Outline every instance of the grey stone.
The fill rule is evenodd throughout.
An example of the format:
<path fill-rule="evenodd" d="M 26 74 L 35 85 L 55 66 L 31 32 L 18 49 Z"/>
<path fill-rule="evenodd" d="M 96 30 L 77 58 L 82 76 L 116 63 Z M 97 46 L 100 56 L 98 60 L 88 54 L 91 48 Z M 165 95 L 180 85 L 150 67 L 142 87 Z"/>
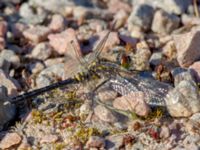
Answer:
<path fill-rule="evenodd" d="M 29 1 L 30 5 L 42 7 L 47 10 L 55 13 L 59 13 L 63 14 L 65 13 L 65 9 L 67 6 L 71 6 L 74 5 L 74 2 L 67 0 L 58 0 L 60 1 L 52 0 L 42 0 L 44 1 L 38 0 L 31 0 Z"/>
<path fill-rule="evenodd" d="M 65 76 L 65 70 L 62 68 L 64 68 L 64 64 L 62 63 L 58 63 L 60 64 L 56 64 L 49 67 L 43 70 L 39 75 L 36 80 L 37 87 L 43 87 L 49 85 L 53 82 L 58 78 L 59 78 L 63 79 Z"/>
<path fill-rule="evenodd" d="M 152 54 L 149 61 L 150 65 L 153 65 L 154 67 L 160 64 L 162 60 L 163 54 L 160 52 L 156 52 Z"/>
<path fill-rule="evenodd" d="M 0 59 L 3 59 L 10 63 L 11 63 L 11 64 L 14 68 L 18 68 L 20 65 L 20 60 L 19 56 L 15 54 L 16 53 L 11 50 L 8 50 L 7 49 L 3 50 L 0 54 Z"/>
<path fill-rule="evenodd" d="M 141 4 L 143 5 L 136 5 L 133 10 L 131 14 L 128 19 L 128 25 L 130 29 L 131 27 L 129 26 L 133 26 L 136 25 L 144 29 L 145 30 L 147 30 L 151 28 L 152 18 L 153 20 L 154 11 L 153 7 L 149 6 L 151 5 Z"/>
<path fill-rule="evenodd" d="M 1 119 L 0 124 L 0 130 L 2 130 L 3 126 L 4 126 L 11 120 L 12 120 L 15 115 L 16 112 L 15 105 L 14 105 L 9 102 L 10 100 L 7 94 L 8 91 L 7 90 L 5 86 L 0 85 L 0 121 Z"/>
<path fill-rule="evenodd" d="M 51 56 L 53 50 L 49 43 L 45 42 L 41 43 L 40 43 L 35 46 L 31 53 L 31 56 L 36 59 L 45 60 Z"/>
<path fill-rule="evenodd" d="M 191 0 L 152 0 L 154 1 L 150 0 L 132 0 L 132 2 L 133 6 L 141 4 L 146 4 L 150 5 L 155 8 L 160 8 L 168 12 L 169 13 L 173 13 L 179 15 L 187 11 L 188 10 L 188 6 L 192 3 Z"/>
<path fill-rule="evenodd" d="M 189 80 L 183 80 L 172 90 L 167 94 L 166 101 L 166 105 L 169 112 L 171 116 L 176 117 L 186 117 L 190 116 L 195 113 L 200 111 L 200 98 L 197 86 L 196 85 L 193 81 Z"/>
<path fill-rule="evenodd" d="M 178 67 L 176 68 L 174 68 L 171 72 L 172 75 L 174 79 L 174 85 L 177 86 L 180 82 L 184 80 L 186 80 L 190 81 L 188 80 L 192 81 L 193 79 L 193 77 L 190 71 L 186 69 Z"/>
<path fill-rule="evenodd" d="M 168 34 L 172 32 L 173 30 L 178 28 L 180 23 L 180 18 L 177 16 L 173 14 L 170 14 L 162 10 L 157 10 L 155 14 L 153 20 L 151 29 L 153 29 L 151 30 L 157 33 L 164 34 Z"/>
<path fill-rule="evenodd" d="M 19 13 L 22 18 L 22 21 L 26 23 L 34 24 L 38 24 L 43 22 L 46 18 L 48 13 L 47 12 L 46 10 L 41 7 L 30 6 L 28 3 L 23 3 L 20 8 Z"/>
<path fill-rule="evenodd" d="M 18 81 L 11 77 L 2 70 L 0 68 L 0 84 L 5 86 L 8 90 L 8 95 L 11 96 L 16 96 L 18 94 L 18 90 L 22 89 L 21 88 L 18 82 Z"/>

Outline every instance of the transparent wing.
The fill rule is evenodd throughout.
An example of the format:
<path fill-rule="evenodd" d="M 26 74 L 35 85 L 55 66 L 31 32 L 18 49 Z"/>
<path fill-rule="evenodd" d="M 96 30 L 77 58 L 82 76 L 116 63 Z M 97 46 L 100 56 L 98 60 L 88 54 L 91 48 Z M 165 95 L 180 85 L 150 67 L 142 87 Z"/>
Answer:
<path fill-rule="evenodd" d="M 108 31 L 102 40 L 101 40 L 97 46 L 89 56 L 88 59 L 89 62 L 93 62 L 98 56 L 99 58 L 99 56 L 101 53 L 105 45 L 110 33 L 110 31 Z"/>
<path fill-rule="evenodd" d="M 135 76 L 135 77 L 128 80 L 119 76 L 116 76 L 116 78 L 110 80 L 110 84 L 111 86 L 114 90 L 122 95 L 126 95 L 132 91 L 133 91 L 135 92 L 140 91 L 144 92 L 146 100 L 147 103 L 153 106 L 165 106 L 165 99 L 168 92 L 172 87 L 170 85 L 151 79 L 145 79 L 138 76 Z"/>

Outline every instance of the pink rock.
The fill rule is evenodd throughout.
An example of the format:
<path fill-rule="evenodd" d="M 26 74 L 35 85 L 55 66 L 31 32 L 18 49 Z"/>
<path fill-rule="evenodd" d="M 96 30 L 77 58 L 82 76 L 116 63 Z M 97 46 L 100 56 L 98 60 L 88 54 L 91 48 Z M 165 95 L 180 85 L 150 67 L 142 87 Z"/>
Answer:
<path fill-rule="evenodd" d="M 60 54 L 67 54 L 73 57 L 73 58 L 77 56 L 76 52 L 75 51 L 71 45 L 70 42 L 73 41 L 79 54 L 82 55 L 81 51 L 80 46 L 76 37 L 76 35 L 75 31 L 71 28 L 68 29 L 60 33 L 56 34 L 50 34 L 48 37 L 50 44 L 54 49 L 54 50 Z"/>
<path fill-rule="evenodd" d="M 177 51 L 177 58 L 178 62 L 181 67 L 188 67 L 194 62 L 199 59 L 200 55 L 200 30 L 192 30 L 191 32 L 183 34 L 175 35 L 173 37 Z"/>
<path fill-rule="evenodd" d="M 127 110 L 132 111 L 133 111 L 140 116 L 147 116 L 149 114 L 150 110 L 149 106 L 146 104 L 144 94 L 143 92 L 131 92 L 130 94 L 122 96 L 123 97 L 119 97 L 114 100 L 113 105 L 115 108 L 127 111 Z"/>
<path fill-rule="evenodd" d="M 21 88 L 17 81 L 17 80 L 14 79 L 10 77 L 6 74 L 5 75 L 4 71 L 0 70 L 0 81 L 1 85 L 5 85 L 3 86 L 7 87 L 8 91 L 8 95 L 11 96 L 16 96 L 18 94 L 18 90 L 22 89 Z"/>
<path fill-rule="evenodd" d="M 7 22 L 5 21 L 0 21 L 0 37 L 4 37 L 7 31 Z"/>
<path fill-rule="evenodd" d="M 108 10 L 112 13 L 116 13 L 120 10 L 124 10 L 129 13 L 130 11 L 131 13 L 131 6 L 127 3 L 123 2 L 125 1 L 115 0 L 110 0 L 108 3 Z"/>
<path fill-rule="evenodd" d="M 59 32 L 63 30 L 65 25 L 64 23 L 64 19 L 62 15 L 54 14 L 56 15 L 53 15 L 51 22 L 49 26 L 50 29 L 55 32 Z"/>
<path fill-rule="evenodd" d="M 118 32 L 111 32 L 109 35 L 107 41 L 106 39 L 106 43 L 104 47 L 103 46 L 103 51 L 107 51 L 109 50 L 120 43 L 119 37 L 117 33 Z M 107 31 L 103 31 L 99 33 L 98 34 L 97 36 L 99 37 L 98 41 L 95 41 L 95 44 L 93 44 L 94 38 L 91 38 L 90 41 L 94 46 L 93 50 L 95 50 L 95 49 L 99 43 L 100 42 L 101 42 L 103 38 L 104 38 L 107 33 Z"/>
<path fill-rule="evenodd" d="M 21 23 L 17 22 L 19 23 L 16 23 L 12 25 L 11 26 L 11 30 L 14 36 L 14 37 L 19 38 L 23 36 L 23 30 L 24 32 L 27 28 L 28 30 L 28 25 Z"/>
<path fill-rule="evenodd" d="M 48 135 L 44 135 L 41 140 L 40 143 L 53 143 L 57 141 L 58 140 L 58 136 L 57 135 L 53 135 L 52 134 Z"/>
<path fill-rule="evenodd" d="M 196 61 L 198 62 L 194 62 L 189 68 L 197 81 L 200 81 L 200 61 Z"/>
<path fill-rule="evenodd" d="M 50 33 L 50 29 L 48 27 L 42 26 L 36 26 L 32 27 L 28 29 L 23 32 L 24 37 L 33 42 L 34 43 L 38 43 L 46 40 L 49 33 Z"/>
<path fill-rule="evenodd" d="M 1 140 L 0 145 L 0 149 L 12 149 L 12 147 L 17 145 L 20 144 L 21 140 L 22 140 L 20 136 L 16 133 L 7 133 L 3 139 Z"/>
<path fill-rule="evenodd" d="M 4 38 L 2 37 L 0 37 L 0 51 L 4 49 L 6 44 L 6 42 Z"/>

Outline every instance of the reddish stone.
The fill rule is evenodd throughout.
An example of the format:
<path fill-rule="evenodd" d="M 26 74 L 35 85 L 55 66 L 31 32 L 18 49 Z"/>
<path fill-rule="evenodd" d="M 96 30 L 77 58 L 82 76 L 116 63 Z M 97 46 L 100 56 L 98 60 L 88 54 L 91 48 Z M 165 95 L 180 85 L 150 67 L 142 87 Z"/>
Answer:
<path fill-rule="evenodd" d="M 59 32 L 63 30 L 64 28 L 64 20 L 63 16 L 55 14 L 56 15 L 53 15 L 51 22 L 49 26 L 50 29 L 55 32 Z"/>
<path fill-rule="evenodd" d="M 50 33 L 50 29 L 44 26 L 34 26 L 36 27 L 32 27 L 24 31 L 23 34 L 25 37 L 26 38 L 33 42 L 34 43 L 38 43 L 46 40 L 49 33 Z"/>
<path fill-rule="evenodd" d="M 193 30 L 190 32 L 178 35 L 175 35 L 173 36 L 175 44 L 177 51 L 177 58 L 178 62 L 181 67 L 188 67 L 194 62 L 200 58 L 200 30 L 196 29 L 198 30 Z"/>
<path fill-rule="evenodd" d="M 149 114 L 150 110 L 149 106 L 146 104 L 144 94 L 143 92 L 132 92 L 130 93 L 131 94 L 125 95 L 121 97 L 116 98 L 113 103 L 113 106 L 118 109 L 124 110 L 127 111 L 125 110 L 133 111 L 140 116 L 147 116 Z"/>
<path fill-rule="evenodd" d="M 74 30 L 71 28 L 68 29 L 60 33 L 56 34 L 50 34 L 48 37 L 50 44 L 54 49 L 54 50 L 60 54 L 67 54 L 73 57 L 77 57 L 75 56 L 77 55 L 71 44 L 72 40 L 74 42 L 74 46 L 75 45 L 77 50 L 80 55 L 82 55 L 81 51 L 80 46 L 76 37 L 76 35 L 75 30 Z"/>

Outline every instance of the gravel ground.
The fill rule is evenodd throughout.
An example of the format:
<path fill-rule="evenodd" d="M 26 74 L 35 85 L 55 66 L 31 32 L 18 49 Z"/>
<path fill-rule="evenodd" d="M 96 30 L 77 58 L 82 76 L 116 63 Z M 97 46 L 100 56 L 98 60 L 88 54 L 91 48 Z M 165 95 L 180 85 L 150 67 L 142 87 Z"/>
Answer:
<path fill-rule="evenodd" d="M 84 0 L 0 0 L 0 7 L 0 130 L 0 149 L 29 150 L 33 149 L 50 150 L 80 150 L 85 149 L 94 150 L 98 149 L 103 150 L 125 149 L 140 150 L 155 150 L 159 149 L 168 150 L 188 149 L 196 150 L 200 149 L 200 59 L 200 20 L 199 16 L 200 3 L 196 0 Z M 55 86 L 57 82 L 63 83 L 71 79 L 76 82 L 71 82 L 63 86 L 39 95 L 37 89 Z M 14 101 L 17 97 L 21 101 Z M 23 94 L 29 92 L 28 96 Z"/>

